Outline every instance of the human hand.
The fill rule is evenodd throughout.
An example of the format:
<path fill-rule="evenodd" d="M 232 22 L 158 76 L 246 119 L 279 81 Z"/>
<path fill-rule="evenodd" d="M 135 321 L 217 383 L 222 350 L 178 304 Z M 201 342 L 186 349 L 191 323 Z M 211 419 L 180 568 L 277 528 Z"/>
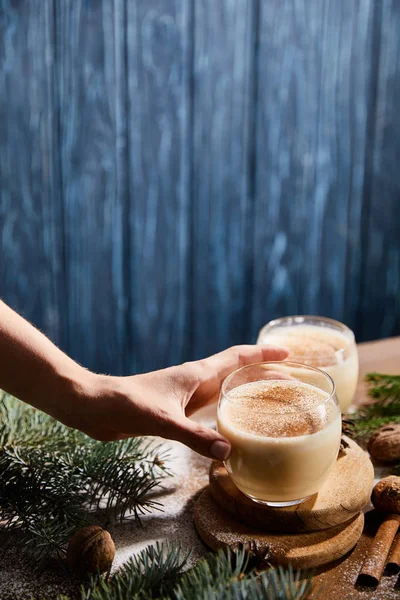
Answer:
<path fill-rule="evenodd" d="M 68 415 L 57 415 L 66 424 L 82 430 L 89 435 L 99 440 L 112 440 L 141 435 L 153 435 L 180 441 L 202 455 L 223 460 L 230 454 L 230 444 L 219 432 L 200 425 L 189 418 L 194 413 L 202 407 L 217 401 L 222 382 L 229 373 L 245 365 L 264 361 L 283 360 L 289 354 L 286 350 L 268 346 L 241 345 L 233 347 L 210 357 L 157 371 L 129 377 L 118 377 L 88 374 L 88 381 L 83 386 L 84 394 L 72 409 L 69 401 Z"/>
<path fill-rule="evenodd" d="M 135 436 L 154 435 L 180 441 L 205 456 L 224 459 L 229 455 L 230 444 L 221 434 L 196 423 L 189 418 L 197 410 L 217 400 L 223 379 L 231 372 L 244 365 L 265 361 L 282 360 L 288 355 L 287 350 L 265 346 L 236 346 L 211 357 L 150 373 L 127 377 L 115 377 L 94 374 L 82 367 L 58 348 L 38 330 L 0 300 L 0 388 L 52 416 L 67 425 L 80 430 L 97 439 L 112 440 Z"/>

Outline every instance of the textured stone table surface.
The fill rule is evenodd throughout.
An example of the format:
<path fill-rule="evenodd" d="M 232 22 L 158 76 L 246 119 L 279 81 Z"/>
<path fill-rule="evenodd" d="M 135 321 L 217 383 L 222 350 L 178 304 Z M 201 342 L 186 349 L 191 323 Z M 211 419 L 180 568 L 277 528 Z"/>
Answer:
<path fill-rule="evenodd" d="M 141 527 L 133 521 L 128 520 L 112 527 L 110 531 L 116 543 L 117 553 L 114 568 L 118 567 L 131 556 L 150 544 L 162 540 L 179 540 L 184 548 L 192 549 L 192 562 L 206 554 L 207 550 L 198 537 L 193 524 L 193 504 L 199 491 L 208 483 L 209 460 L 197 455 L 180 444 L 167 442 L 171 449 L 171 466 L 175 474 L 173 478 L 166 480 L 164 489 L 160 491 L 157 499 L 163 504 L 163 511 L 155 511 L 143 517 Z M 0 600 L 25 600 L 32 598 L 51 600 L 71 589 L 71 585 L 57 568 L 50 568 L 41 575 L 35 575 L 17 551 L 11 551 L 0 562 Z M 400 597 L 400 593 L 395 591 L 393 578 L 388 579 L 374 592 L 367 590 L 354 590 L 354 583 L 360 563 L 367 550 L 370 541 L 368 536 L 364 536 L 363 540 L 348 559 L 340 561 L 319 577 L 324 583 L 325 590 L 324 595 L 325 600 L 332 598 L 344 600 L 348 598 L 368 598 L 375 600 Z M 359 345 L 360 361 L 360 383 L 357 390 L 356 403 L 361 403 L 365 398 L 365 387 L 362 381 L 364 374 L 369 371 L 400 373 L 400 337 Z M 199 414 L 198 419 L 211 425 L 215 422 L 215 409 Z"/>

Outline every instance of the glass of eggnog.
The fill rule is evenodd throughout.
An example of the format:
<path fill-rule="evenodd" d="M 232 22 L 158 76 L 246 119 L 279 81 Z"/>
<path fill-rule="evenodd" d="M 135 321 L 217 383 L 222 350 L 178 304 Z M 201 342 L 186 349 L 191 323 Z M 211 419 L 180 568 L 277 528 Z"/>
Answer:
<path fill-rule="evenodd" d="M 335 383 L 337 395 L 342 412 L 346 413 L 353 399 L 357 385 L 359 365 L 354 333 L 344 324 L 329 318 L 312 316 L 289 316 L 269 322 L 260 330 L 257 343 L 284 346 L 289 350 L 289 359 L 298 362 L 322 369 L 332 377 Z"/>
<path fill-rule="evenodd" d="M 339 450 L 341 434 L 341 413 L 336 396 L 334 382 L 328 374 L 314 367 L 285 361 L 260 363 L 246 366 L 230 374 L 223 383 L 218 405 L 217 420 L 218 429 L 231 443 L 231 453 L 225 465 L 235 485 L 247 496 L 257 502 L 273 506 L 288 506 L 298 504 L 319 491 L 335 463 Z"/>

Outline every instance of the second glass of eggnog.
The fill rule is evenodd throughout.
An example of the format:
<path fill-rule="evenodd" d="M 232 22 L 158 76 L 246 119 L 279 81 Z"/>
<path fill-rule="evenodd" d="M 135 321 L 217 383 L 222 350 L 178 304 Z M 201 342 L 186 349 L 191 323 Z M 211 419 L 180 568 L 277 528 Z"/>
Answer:
<path fill-rule="evenodd" d="M 311 316 L 289 316 L 269 322 L 260 331 L 257 342 L 259 344 L 268 344 L 286 347 L 289 351 L 289 359 L 298 362 L 323 369 L 333 378 L 340 406 L 343 413 L 347 412 L 355 394 L 358 378 L 358 355 L 353 332 L 342 323 L 325 317 Z"/>
<path fill-rule="evenodd" d="M 244 367 L 227 376 L 222 386 L 217 417 L 218 429 L 231 443 L 231 455 L 225 463 L 227 470 L 236 486 L 246 495 L 257 502 L 275 506 L 288 506 L 296 504 L 317 493 L 329 475 L 338 455 L 341 433 L 341 414 L 336 397 L 334 384 L 330 376 L 316 368 L 286 361 L 261 363 Z"/>

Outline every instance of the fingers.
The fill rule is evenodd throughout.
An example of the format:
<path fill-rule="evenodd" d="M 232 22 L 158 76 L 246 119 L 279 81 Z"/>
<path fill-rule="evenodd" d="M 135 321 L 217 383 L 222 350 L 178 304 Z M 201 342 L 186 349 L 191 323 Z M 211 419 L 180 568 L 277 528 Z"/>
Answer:
<path fill-rule="evenodd" d="M 190 416 L 204 406 L 215 402 L 220 392 L 220 387 L 223 380 L 233 371 L 246 365 L 256 363 L 268 361 L 279 361 L 285 359 L 288 355 L 288 351 L 284 348 L 280 348 L 262 345 L 238 345 L 217 354 L 201 360 L 181 366 L 187 369 L 190 367 L 193 378 L 195 384 L 192 392 L 185 403 L 186 414 Z"/>
<path fill-rule="evenodd" d="M 216 431 L 202 426 L 183 416 L 182 418 L 170 424 L 167 432 L 166 430 L 166 437 L 176 440 L 184 444 L 196 452 L 209 458 L 213 458 L 219 460 L 226 460 L 230 454 L 231 448 L 229 441 Z"/>
<path fill-rule="evenodd" d="M 284 360 L 288 355 L 288 349 L 261 345 L 238 345 L 230 348 L 224 351 L 205 359 L 199 361 L 203 368 L 205 378 L 218 374 L 220 380 L 233 371 L 243 366 L 259 362 Z"/>

